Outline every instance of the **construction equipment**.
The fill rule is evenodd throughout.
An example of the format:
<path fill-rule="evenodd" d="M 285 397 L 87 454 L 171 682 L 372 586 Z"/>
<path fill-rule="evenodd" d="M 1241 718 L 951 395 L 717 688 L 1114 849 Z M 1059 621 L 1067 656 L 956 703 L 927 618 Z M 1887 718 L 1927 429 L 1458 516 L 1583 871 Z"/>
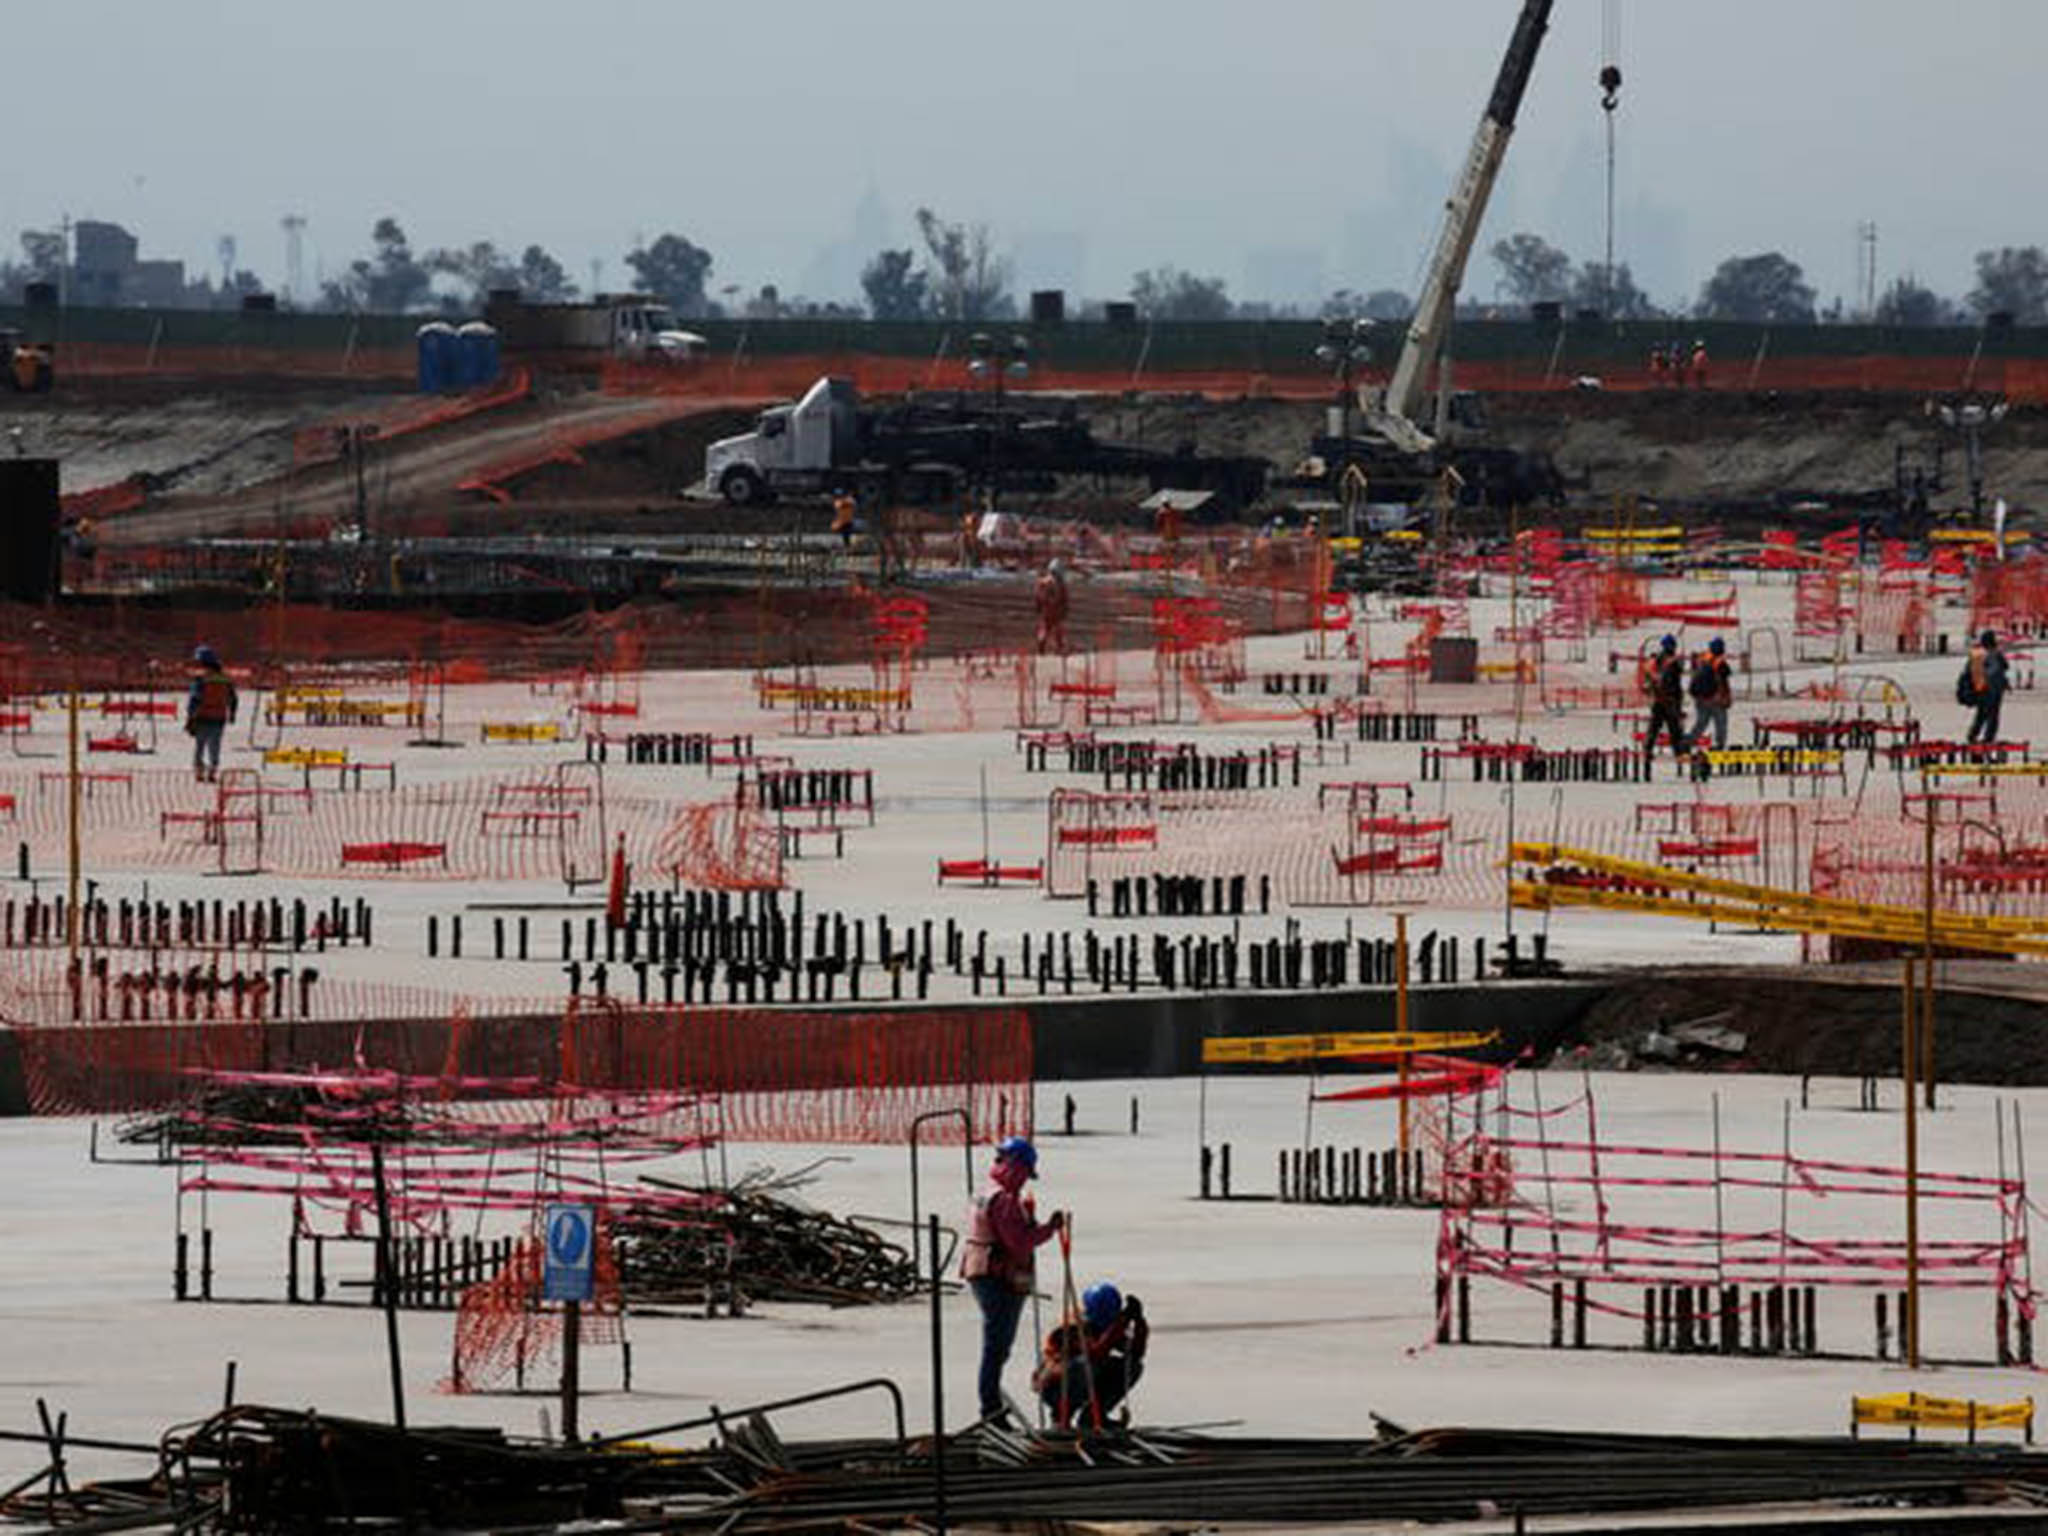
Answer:
<path fill-rule="evenodd" d="M 54 348 L 49 343 L 25 341 L 18 330 L 0 328 L 0 362 L 4 362 L 5 385 L 15 394 L 49 393 L 54 385 Z"/>
<path fill-rule="evenodd" d="M 1455 180 L 1427 274 L 1397 362 L 1383 391 L 1357 386 L 1365 430 L 1357 436 L 1348 432 L 1348 400 L 1333 408 L 1332 433 L 1313 440 L 1311 461 L 1334 490 L 1353 469 L 1364 476 L 1375 500 L 1417 502 L 1438 484 L 1445 470 L 1456 471 L 1459 503 L 1503 508 L 1543 501 L 1562 504 L 1564 480 L 1547 453 L 1519 451 L 1487 440 L 1489 429 L 1480 399 L 1450 389 L 1446 347 L 1458 292 L 1549 20 L 1552 0 L 1525 0 L 1462 168 Z M 1432 370 L 1438 373 L 1433 426 L 1427 431 L 1421 424 Z"/>
<path fill-rule="evenodd" d="M 1191 447 L 1172 452 L 1098 441 L 1071 399 L 1054 409 L 1028 399 L 961 392 L 913 395 L 885 404 L 864 404 L 851 380 L 820 377 L 799 400 L 764 410 L 754 429 L 710 444 L 701 489 L 737 506 L 758 505 L 780 493 L 803 494 L 844 489 L 893 501 L 949 501 L 965 491 L 1053 491 L 1061 475 L 1144 480 L 1152 491 L 1213 492 L 1205 501 L 1189 495 L 1204 516 L 1225 516 L 1259 498 L 1271 466 L 1262 458 L 1197 454 Z"/>

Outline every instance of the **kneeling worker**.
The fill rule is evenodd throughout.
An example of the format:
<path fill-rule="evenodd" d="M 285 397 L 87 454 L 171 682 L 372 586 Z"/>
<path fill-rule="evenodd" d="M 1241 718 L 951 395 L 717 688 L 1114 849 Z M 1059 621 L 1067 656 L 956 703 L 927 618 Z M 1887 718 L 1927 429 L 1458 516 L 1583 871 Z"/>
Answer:
<path fill-rule="evenodd" d="M 1098 1282 L 1083 1293 L 1080 1321 L 1061 1324 L 1048 1335 L 1032 1383 L 1059 1427 L 1067 1427 L 1077 1420 L 1096 1426 L 1122 1401 L 1141 1376 L 1150 1331 L 1138 1297 L 1124 1297 L 1113 1283 Z"/>

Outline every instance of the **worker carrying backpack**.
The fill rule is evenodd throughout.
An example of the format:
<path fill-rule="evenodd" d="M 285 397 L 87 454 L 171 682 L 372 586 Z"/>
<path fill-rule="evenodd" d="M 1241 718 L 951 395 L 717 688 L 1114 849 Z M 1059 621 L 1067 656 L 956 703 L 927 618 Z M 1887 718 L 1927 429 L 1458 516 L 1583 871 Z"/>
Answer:
<path fill-rule="evenodd" d="M 1719 690 L 1719 676 L 1711 660 L 1703 659 L 1696 664 L 1688 687 L 1692 697 L 1698 701 L 1706 701 L 1715 697 Z"/>

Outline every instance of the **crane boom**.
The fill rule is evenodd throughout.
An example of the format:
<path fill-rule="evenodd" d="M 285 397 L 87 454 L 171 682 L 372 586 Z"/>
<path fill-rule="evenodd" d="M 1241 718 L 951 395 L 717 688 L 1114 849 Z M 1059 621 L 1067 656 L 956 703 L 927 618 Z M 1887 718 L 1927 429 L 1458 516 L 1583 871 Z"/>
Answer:
<path fill-rule="evenodd" d="M 1433 444 L 1416 422 L 1427 375 L 1440 354 L 1471 249 L 1481 223 L 1548 23 L 1553 0 L 1525 0 L 1462 170 L 1446 206 L 1446 214 L 1402 352 L 1377 410 L 1365 401 L 1368 420 L 1403 452 L 1425 453 Z"/>

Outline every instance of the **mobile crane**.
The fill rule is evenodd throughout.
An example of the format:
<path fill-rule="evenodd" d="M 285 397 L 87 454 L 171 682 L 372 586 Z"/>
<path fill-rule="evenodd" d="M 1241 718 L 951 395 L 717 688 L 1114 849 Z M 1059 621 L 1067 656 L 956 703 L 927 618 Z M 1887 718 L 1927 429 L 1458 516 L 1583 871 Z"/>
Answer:
<path fill-rule="evenodd" d="M 1553 0 L 1525 0 L 1461 171 L 1454 183 L 1427 275 L 1398 358 L 1384 390 L 1357 387 L 1365 433 L 1319 437 L 1311 449 L 1333 488 L 1354 468 L 1364 475 L 1375 499 L 1419 502 L 1443 482 L 1445 470 L 1455 471 L 1461 502 L 1502 507 L 1562 498 L 1563 480 L 1548 456 L 1488 444 L 1469 434 L 1484 434 L 1485 421 L 1476 396 L 1454 396 L 1440 378 L 1433 431 L 1420 426 L 1430 372 L 1442 358 L 1458 292 L 1549 21 Z"/>

